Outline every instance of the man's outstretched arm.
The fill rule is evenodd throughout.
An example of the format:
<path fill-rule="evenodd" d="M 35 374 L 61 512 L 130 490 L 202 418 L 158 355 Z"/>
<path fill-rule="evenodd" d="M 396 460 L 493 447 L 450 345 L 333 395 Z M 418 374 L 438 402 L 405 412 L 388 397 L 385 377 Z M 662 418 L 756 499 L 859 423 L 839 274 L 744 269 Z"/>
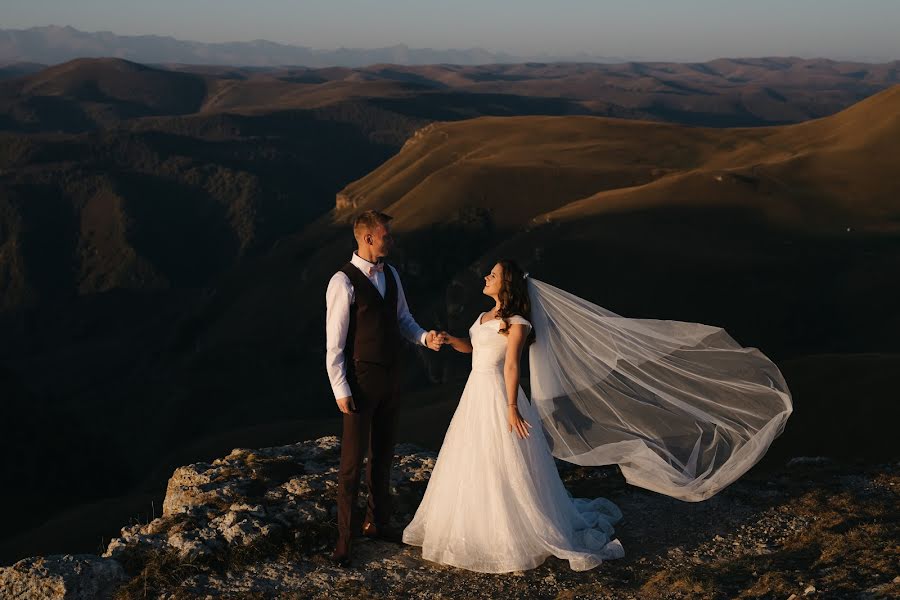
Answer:
<path fill-rule="evenodd" d="M 390 270 L 394 277 L 398 288 L 398 298 L 397 313 L 399 326 L 402 335 L 412 343 L 422 345 L 435 350 L 439 350 L 441 346 L 438 340 L 436 331 L 426 331 L 416 322 L 410 312 L 404 290 L 398 274 L 394 267 L 390 265 Z"/>

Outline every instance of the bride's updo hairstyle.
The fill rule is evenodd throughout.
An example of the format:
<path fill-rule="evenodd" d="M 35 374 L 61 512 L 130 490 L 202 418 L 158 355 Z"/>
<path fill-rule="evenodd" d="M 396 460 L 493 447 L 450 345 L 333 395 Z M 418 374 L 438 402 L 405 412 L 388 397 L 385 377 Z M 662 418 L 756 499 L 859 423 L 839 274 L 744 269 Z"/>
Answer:
<path fill-rule="evenodd" d="M 508 336 L 510 324 L 508 320 L 511 316 L 518 315 L 531 322 L 531 309 L 529 297 L 527 291 L 527 281 L 525 277 L 525 273 L 513 259 L 502 259 L 496 262 L 502 267 L 502 275 L 499 295 L 500 308 L 496 315 L 503 321 L 498 333 Z M 535 333 L 532 326 L 525 343 L 526 347 L 535 341 Z"/>

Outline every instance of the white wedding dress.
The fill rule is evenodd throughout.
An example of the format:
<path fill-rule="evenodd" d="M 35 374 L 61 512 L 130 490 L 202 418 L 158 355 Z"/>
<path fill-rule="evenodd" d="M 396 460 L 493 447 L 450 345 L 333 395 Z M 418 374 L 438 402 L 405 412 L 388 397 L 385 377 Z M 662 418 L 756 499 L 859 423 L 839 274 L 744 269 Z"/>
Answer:
<path fill-rule="evenodd" d="M 496 573 L 532 569 L 552 555 L 569 561 L 572 570 L 589 570 L 606 560 L 624 557 L 624 550 L 618 539 L 612 539 L 614 525 L 623 515 L 613 503 L 601 497 L 593 500 L 573 499 L 561 481 L 536 410 L 519 387 L 518 404 L 521 416 L 533 426 L 531 435 L 523 440 L 509 430 L 503 369 L 508 338 L 498 332 L 501 322 L 498 318 L 481 324 L 482 313 L 469 330 L 472 347 L 472 370 L 447 431 L 422 502 L 402 536 L 405 543 L 422 547 L 422 556 L 427 560 L 479 572 Z M 509 322 L 532 326 L 526 319 L 515 315 Z"/>

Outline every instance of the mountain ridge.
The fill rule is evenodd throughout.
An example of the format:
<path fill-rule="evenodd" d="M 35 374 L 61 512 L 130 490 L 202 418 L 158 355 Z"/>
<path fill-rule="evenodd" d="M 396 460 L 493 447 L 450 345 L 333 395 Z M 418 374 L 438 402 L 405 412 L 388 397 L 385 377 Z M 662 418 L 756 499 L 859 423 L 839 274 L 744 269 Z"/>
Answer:
<path fill-rule="evenodd" d="M 85 32 L 70 26 L 52 25 L 25 29 L 0 29 L 0 60 L 47 63 L 62 62 L 78 56 L 117 56 L 144 62 L 192 62 L 206 64 L 249 65 L 308 64 L 312 66 L 357 66 L 374 62 L 411 63 L 461 62 L 470 64 L 510 60 L 520 62 L 510 55 L 488 51 L 480 48 L 436 50 L 429 48 L 411 48 L 403 44 L 374 49 L 342 48 L 331 50 L 318 50 L 304 46 L 279 43 L 261 39 L 239 42 L 198 42 L 157 35 L 137 35 L 121 36 L 109 31 Z"/>

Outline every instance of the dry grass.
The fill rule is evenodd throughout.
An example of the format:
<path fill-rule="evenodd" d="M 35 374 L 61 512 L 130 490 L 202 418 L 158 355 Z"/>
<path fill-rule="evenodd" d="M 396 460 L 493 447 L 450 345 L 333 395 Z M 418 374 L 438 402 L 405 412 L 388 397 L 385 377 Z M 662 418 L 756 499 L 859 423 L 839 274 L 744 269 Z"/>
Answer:
<path fill-rule="evenodd" d="M 782 548 L 771 554 L 719 561 L 678 570 L 661 570 L 650 577 L 640 588 L 641 598 L 785 598 L 793 594 L 800 594 L 808 585 L 827 590 L 834 597 L 855 597 L 864 590 L 878 586 L 884 597 L 900 593 L 900 584 L 892 582 L 900 572 L 900 515 L 897 508 L 895 488 L 900 488 L 900 476 L 883 476 L 895 485 L 886 487 L 893 496 L 893 503 L 884 494 L 846 491 L 835 493 L 827 488 L 811 491 L 790 504 L 789 509 L 810 519 L 811 527 L 788 539 Z"/>

